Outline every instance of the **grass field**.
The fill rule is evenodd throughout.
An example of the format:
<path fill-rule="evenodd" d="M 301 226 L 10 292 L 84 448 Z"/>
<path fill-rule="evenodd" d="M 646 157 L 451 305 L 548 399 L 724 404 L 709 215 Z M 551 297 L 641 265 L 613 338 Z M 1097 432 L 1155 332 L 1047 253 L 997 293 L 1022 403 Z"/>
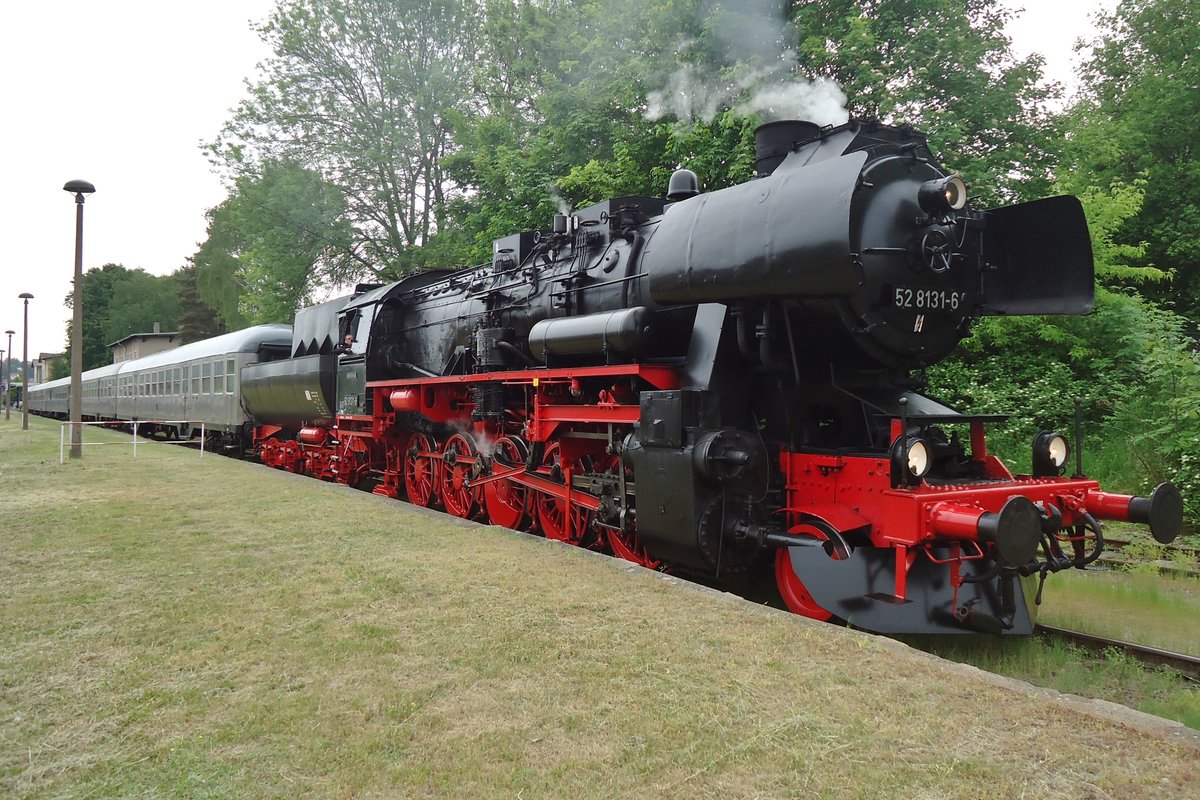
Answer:
<path fill-rule="evenodd" d="M 1082 630 L 1200 656 L 1200 579 L 1166 575 L 1151 571 L 1089 572 L 1066 571 L 1048 580 L 1041 621 L 1064 628 Z M 1097 615 L 1096 609 L 1104 609 L 1103 615 Z"/>
<path fill-rule="evenodd" d="M 165 446 L 88 448 L 81 461 L 58 465 L 58 425 L 34 418 L 23 433 L 16 416 L 0 433 L 0 797 L 233 797 L 770 798 L 1191 797 L 1200 778 L 1200 753 L 1188 745 L 1012 688 L 888 641 L 786 615 L 537 539 L 418 511 L 406 505 L 242 463 Z M 88 440 L 128 441 L 120 435 L 89 431 Z"/>

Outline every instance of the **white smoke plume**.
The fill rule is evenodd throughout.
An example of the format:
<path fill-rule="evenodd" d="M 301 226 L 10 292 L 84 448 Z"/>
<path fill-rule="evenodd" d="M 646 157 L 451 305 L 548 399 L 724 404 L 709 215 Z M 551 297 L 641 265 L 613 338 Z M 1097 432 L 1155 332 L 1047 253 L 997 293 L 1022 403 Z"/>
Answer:
<path fill-rule="evenodd" d="M 556 206 L 558 213 L 569 216 L 572 212 L 571 206 L 562 196 L 559 188 L 557 184 L 553 182 L 549 182 L 546 186 L 546 190 L 549 198 Z"/>
<path fill-rule="evenodd" d="M 684 63 L 667 80 L 664 88 L 648 93 L 646 117 L 652 121 L 672 116 L 684 123 L 710 122 L 725 108 L 733 108 L 740 114 L 758 113 L 767 119 L 805 119 L 821 125 L 840 124 L 847 121 L 846 96 L 835 82 L 827 78 L 808 79 L 797 76 L 796 54 L 788 47 L 795 39 L 794 29 L 786 19 L 782 0 L 708 0 L 697 8 L 715 41 L 707 60 L 710 65 L 714 56 L 723 63 L 718 66 L 700 66 L 695 63 Z M 681 60 L 691 59 L 698 46 L 695 40 L 684 40 L 677 51 Z"/>

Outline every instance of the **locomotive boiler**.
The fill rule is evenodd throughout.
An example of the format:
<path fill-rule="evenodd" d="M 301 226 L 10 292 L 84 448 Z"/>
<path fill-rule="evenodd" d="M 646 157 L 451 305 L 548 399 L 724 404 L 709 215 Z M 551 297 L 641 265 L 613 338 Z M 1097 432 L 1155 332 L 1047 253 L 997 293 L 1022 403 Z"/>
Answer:
<path fill-rule="evenodd" d="M 621 196 L 554 219 L 546 230 L 517 233 L 495 242 L 491 262 L 467 269 L 419 273 L 299 313 L 290 358 L 243 369 L 241 380 L 263 462 L 481 520 L 614 554 L 643 565 L 743 586 L 768 575 L 789 609 L 882 632 L 1031 632 L 1040 583 L 1052 571 L 1087 566 L 1103 549 L 1102 519 L 1145 522 L 1159 541 L 1172 541 L 1182 525 L 1182 499 L 1170 483 L 1141 498 L 1112 494 L 1071 469 L 1068 436 L 1035 431 L 1030 474 L 1015 476 L 987 450 L 984 416 L 965 414 L 923 394 L 922 369 L 948 355 L 980 315 L 1087 313 L 1093 304 L 1094 273 L 1087 227 L 1077 199 L 1057 197 L 991 210 L 972 209 L 964 182 L 938 165 L 924 137 L 913 130 L 857 121 L 827 129 L 805 122 L 779 122 L 757 129 L 757 180 L 705 194 L 687 169 L 673 174 L 666 199 Z M 348 333 L 354 341 L 347 353 L 334 350 Z"/>

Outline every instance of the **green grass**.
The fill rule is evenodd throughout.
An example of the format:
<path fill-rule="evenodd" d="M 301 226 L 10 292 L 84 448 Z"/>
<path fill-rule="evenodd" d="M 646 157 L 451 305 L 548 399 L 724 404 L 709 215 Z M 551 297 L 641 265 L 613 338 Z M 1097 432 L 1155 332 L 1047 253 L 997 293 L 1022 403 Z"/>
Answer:
<path fill-rule="evenodd" d="M 58 465 L 58 426 L 35 418 L 25 433 L 15 419 L 0 428 L 0 794 L 23 798 L 496 797 L 546 798 L 679 797 L 1187 797 L 1200 779 L 1200 760 L 1192 747 L 1007 687 L 888 641 L 792 617 L 542 540 L 456 521 L 391 501 L 243 463 L 164 446 L 139 447 L 136 462 L 124 446 L 86 448 L 83 460 Z M 121 441 L 123 435 L 89 431 L 87 439 Z"/>
<path fill-rule="evenodd" d="M 1193 729 L 1200 730 L 1200 691 L 1195 683 L 1181 677 L 1166 668 L 1146 666 L 1124 652 L 1113 649 L 1099 654 L 1055 640 L 1032 637 L 1019 640 L 1006 640 L 980 636 L 966 639 L 947 639 L 913 638 L 912 644 L 936 655 L 1061 692 L 1110 701 L 1148 713 L 1175 720 Z"/>
<path fill-rule="evenodd" d="M 1200 656 L 1200 580 L 1190 577 L 1163 575 L 1147 570 L 1119 571 L 1071 570 L 1052 576 L 1047 580 L 1039 621 L 1054 626 L 1093 633 Z"/>

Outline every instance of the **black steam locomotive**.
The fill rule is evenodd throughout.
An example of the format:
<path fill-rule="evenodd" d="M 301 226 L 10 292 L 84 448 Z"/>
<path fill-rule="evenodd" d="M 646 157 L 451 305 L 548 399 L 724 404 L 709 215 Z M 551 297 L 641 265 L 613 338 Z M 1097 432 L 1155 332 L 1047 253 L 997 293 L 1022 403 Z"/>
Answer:
<path fill-rule="evenodd" d="M 1086 313 L 1092 307 L 1094 276 L 1087 226 L 1077 199 L 1058 197 L 987 211 L 971 209 L 964 183 L 937 165 L 924 137 L 910 129 L 856 122 L 828 129 L 805 122 L 777 122 L 757 130 L 758 180 L 702 194 L 695 174 L 683 169 L 672 175 L 667 199 L 621 196 L 555 219 L 551 228 L 496 240 L 491 263 L 467 269 L 421 273 L 299 312 L 290 357 L 242 369 L 244 403 L 256 421 L 255 447 L 265 463 L 473 518 L 608 552 L 644 565 L 735 583 L 771 575 L 789 609 L 883 632 L 1031 632 L 1034 594 L 1049 572 L 1088 565 L 1103 549 L 1101 518 L 1145 522 L 1159 541 L 1173 540 L 1182 525 L 1182 499 L 1170 483 L 1144 498 L 1110 494 L 1070 469 L 1068 437 L 1047 430 L 1034 437 L 1031 475 L 1015 476 L 987 450 L 984 425 L 995 418 L 965 415 L 921 393 L 920 370 L 948 355 L 980 315 Z"/>

